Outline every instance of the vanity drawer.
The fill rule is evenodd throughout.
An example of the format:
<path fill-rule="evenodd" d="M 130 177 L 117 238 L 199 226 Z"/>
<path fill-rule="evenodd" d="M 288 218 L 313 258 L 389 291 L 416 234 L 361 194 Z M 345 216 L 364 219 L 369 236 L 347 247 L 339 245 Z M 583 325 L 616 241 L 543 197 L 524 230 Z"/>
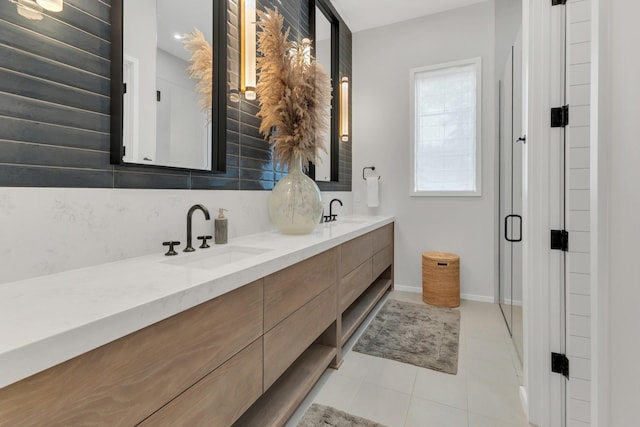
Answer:
<path fill-rule="evenodd" d="M 0 389 L 0 426 L 29 425 L 63 426 L 78 425 L 131 426 L 140 422 L 212 371 L 249 344 L 261 336 L 263 327 L 263 286 L 260 280 L 138 331 L 16 383 Z"/>
<path fill-rule="evenodd" d="M 393 224 L 389 224 L 372 232 L 371 232 L 373 243 L 373 252 L 374 254 L 378 252 L 388 246 L 392 246 L 394 235 Z"/>
<path fill-rule="evenodd" d="M 334 248 L 266 277 L 264 284 L 264 330 L 267 331 L 326 289 L 337 282 L 337 274 L 336 270 L 338 249 Z"/>
<path fill-rule="evenodd" d="M 230 426 L 261 396 L 263 389 L 263 340 L 259 338 L 171 402 L 140 424 L 141 427 L 165 427 L 182 425 L 195 427 Z"/>
<path fill-rule="evenodd" d="M 336 319 L 337 299 L 335 284 L 324 291 L 280 323 L 264 335 L 264 390 L 266 391 L 286 370 Z"/>
<path fill-rule="evenodd" d="M 385 270 L 392 264 L 393 260 L 393 246 L 387 246 L 373 256 L 373 278 L 374 280 Z"/>
<path fill-rule="evenodd" d="M 342 277 L 347 275 L 373 255 L 372 246 L 372 233 L 369 233 L 347 242 L 341 245 L 341 258 L 342 264 L 341 273 Z"/>
<path fill-rule="evenodd" d="M 342 279 L 340 287 L 340 293 L 341 297 L 340 301 L 341 305 L 341 311 L 343 311 L 353 303 L 371 284 L 373 280 L 372 275 L 372 259 L 369 258 L 354 270 Z"/>

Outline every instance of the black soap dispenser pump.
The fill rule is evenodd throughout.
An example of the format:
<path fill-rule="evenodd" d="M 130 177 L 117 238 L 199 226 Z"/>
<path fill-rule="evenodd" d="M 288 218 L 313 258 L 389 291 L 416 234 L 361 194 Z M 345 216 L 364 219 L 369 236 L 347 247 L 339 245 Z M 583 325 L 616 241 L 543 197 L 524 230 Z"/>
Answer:
<path fill-rule="evenodd" d="M 218 217 L 214 220 L 214 238 L 215 244 L 224 244 L 228 243 L 228 225 L 227 218 L 225 218 L 224 213 L 227 209 L 220 208 Z"/>

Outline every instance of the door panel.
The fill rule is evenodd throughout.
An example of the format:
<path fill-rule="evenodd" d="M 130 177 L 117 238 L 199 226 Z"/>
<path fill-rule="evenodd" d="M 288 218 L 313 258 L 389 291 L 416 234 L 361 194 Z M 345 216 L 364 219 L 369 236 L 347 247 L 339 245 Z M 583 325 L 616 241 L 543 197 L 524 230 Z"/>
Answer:
<path fill-rule="evenodd" d="M 512 243 L 507 240 L 513 235 L 513 222 L 509 217 L 512 212 L 512 178 L 513 174 L 512 165 L 513 146 L 512 142 L 513 130 L 513 50 L 512 47 L 503 71 L 503 78 L 500 82 L 500 131 L 499 135 L 500 177 L 500 215 L 501 221 L 500 234 L 500 271 L 499 302 L 510 334 L 513 334 L 512 317 L 512 302 L 513 298 L 511 282 L 512 274 Z"/>

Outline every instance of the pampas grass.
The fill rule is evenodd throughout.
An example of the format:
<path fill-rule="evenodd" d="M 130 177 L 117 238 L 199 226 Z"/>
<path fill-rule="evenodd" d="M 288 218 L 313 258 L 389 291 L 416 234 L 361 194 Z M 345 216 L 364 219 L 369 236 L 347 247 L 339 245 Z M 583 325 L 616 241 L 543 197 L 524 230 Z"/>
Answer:
<path fill-rule="evenodd" d="M 184 45 L 187 50 L 191 52 L 191 64 L 187 69 L 189 72 L 190 78 L 198 80 L 196 90 L 199 96 L 200 107 L 202 111 L 206 112 L 208 122 L 211 121 L 212 108 L 213 58 L 212 46 L 207 42 L 202 32 L 195 27 L 193 33 L 184 34 Z"/>
<path fill-rule="evenodd" d="M 259 130 L 274 148 L 274 158 L 280 166 L 288 165 L 294 156 L 300 156 L 304 166 L 310 161 L 316 161 L 318 150 L 327 152 L 324 142 L 330 130 L 331 98 L 331 80 L 325 69 L 317 63 L 311 54 L 311 40 L 305 39 L 300 43 L 289 41 L 290 29 L 283 33 L 283 17 L 275 8 L 257 12 L 259 18 L 258 51 L 261 55 L 257 61 L 258 70 L 257 95 L 259 99 L 260 110 L 257 115 L 262 120 Z"/>

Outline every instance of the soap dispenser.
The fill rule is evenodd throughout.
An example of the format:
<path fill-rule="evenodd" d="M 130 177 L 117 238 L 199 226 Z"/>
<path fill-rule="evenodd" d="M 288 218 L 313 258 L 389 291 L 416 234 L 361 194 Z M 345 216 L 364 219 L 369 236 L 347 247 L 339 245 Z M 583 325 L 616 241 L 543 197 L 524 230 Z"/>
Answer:
<path fill-rule="evenodd" d="M 220 208 L 218 217 L 214 220 L 214 238 L 215 244 L 226 244 L 228 241 L 228 224 L 227 219 L 224 215 L 224 211 L 228 211 L 226 209 Z"/>

